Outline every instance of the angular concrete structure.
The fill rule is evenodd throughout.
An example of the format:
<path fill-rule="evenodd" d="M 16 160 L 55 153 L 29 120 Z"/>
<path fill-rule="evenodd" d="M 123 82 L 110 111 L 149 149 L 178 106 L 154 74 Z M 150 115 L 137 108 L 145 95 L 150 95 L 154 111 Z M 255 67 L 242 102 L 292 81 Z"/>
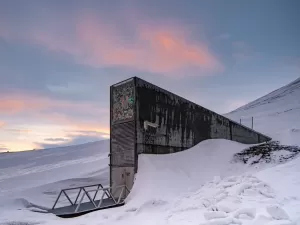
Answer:
<path fill-rule="evenodd" d="M 142 153 L 159 154 L 171 153 L 185 150 L 194 146 L 204 140 L 222 138 L 248 144 L 253 144 L 265 142 L 272 139 L 245 126 L 239 124 L 227 118 L 176 95 L 139 78 L 134 77 L 111 86 L 111 102 L 110 119 L 111 123 L 110 168 L 110 178 L 111 186 L 125 185 L 131 190 L 134 179 L 134 175 L 137 171 L 138 167 L 138 154 Z"/>

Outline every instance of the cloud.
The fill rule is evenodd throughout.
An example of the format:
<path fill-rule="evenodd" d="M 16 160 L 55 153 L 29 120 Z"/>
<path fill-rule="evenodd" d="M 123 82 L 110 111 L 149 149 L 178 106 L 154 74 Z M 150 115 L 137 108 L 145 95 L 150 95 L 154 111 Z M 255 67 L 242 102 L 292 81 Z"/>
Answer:
<path fill-rule="evenodd" d="M 182 73 L 187 69 L 192 68 L 202 72 L 196 75 L 201 76 L 207 75 L 213 72 L 218 72 L 223 69 L 222 65 L 214 54 L 209 48 L 208 44 L 203 41 L 195 41 L 187 27 L 176 25 L 167 25 L 162 22 L 160 24 L 146 25 L 146 23 L 136 24 L 132 24 L 136 29 L 134 33 L 130 35 L 126 35 L 121 31 L 116 29 L 115 26 L 105 23 L 91 13 L 83 13 L 71 22 L 69 21 L 60 26 L 71 27 L 75 27 L 75 29 L 69 32 L 73 35 L 67 35 L 62 32 L 58 32 L 52 28 L 36 28 L 31 30 L 25 39 L 48 50 L 48 51 L 67 54 L 72 57 L 77 63 L 99 68 L 104 67 L 127 67 L 147 72 L 162 74 L 168 76 L 188 76 L 188 73 Z"/>
<path fill-rule="evenodd" d="M 13 26 L 20 22 L 5 20 L 0 21 L 0 36 L 4 38 L 8 53 L 3 52 L 2 57 L 5 61 L 1 69 L 3 71 L 1 79 L 0 112 L 1 118 L 8 118 L 7 122 L 9 126 L 3 129 L 3 134 L 9 136 L 10 142 L 6 145 L 13 150 L 28 149 L 36 148 L 36 143 L 55 144 L 67 143 L 102 139 L 109 137 L 109 104 L 104 103 L 108 98 L 109 92 L 108 87 L 106 94 L 97 94 L 112 80 L 117 80 L 125 74 L 135 74 L 142 70 L 143 76 L 148 76 L 147 72 L 179 77 L 192 75 L 187 71 L 191 68 L 197 71 L 197 75 L 202 76 L 217 72 L 222 66 L 215 55 L 211 50 L 209 44 L 200 40 L 196 41 L 189 27 L 178 24 L 166 24 L 165 20 L 149 24 L 150 20 L 120 21 L 127 26 L 118 26 L 119 17 L 109 18 L 96 18 L 95 14 L 84 13 L 78 16 L 81 10 L 71 15 L 63 14 L 56 18 L 46 16 L 38 20 L 33 11 L 32 18 L 22 22 L 22 26 Z M 114 68 L 119 73 L 108 71 L 106 67 Z M 100 73 L 111 76 L 108 80 L 103 78 Z M 13 143 L 15 138 L 20 138 L 20 142 Z M 19 89 L 29 90 L 27 94 Z M 2 136 L 1 142 L 8 139 Z M 93 76 L 96 72 L 100 76 Z M 130 27 L 130 33 L 126 27 Z M 104 66 L 104 70 L 98 70 Z M 18 67 L 14 67 L 17 62 Z"/>
<path fill-rule="evenodd" d="M 94 115 L 97 117 L 91 117 L 73 118 L 72 115 L 68 115 L 54 112 L 49 112 L 45 113 L 35 114 L 37 117 L 44 121 L 48 121 L 52 123 L 59 124 L 65 127 L 66 132 L 71 133 L 69 132 L 81 133 L 79 134 L 86 132 L 97 132 L 97 134 L 109 135 L 110 131 L 109 126 L 109 114 L 108 116 L 107 114 L 107 118 L 99 115 Z"/>
<path fill-rule="evenodd" d="M 69 141 L 69 139 L 63 138 L 45 138 L 47 139 L 43 139 L 48 142 L 48 141 L 51 142 L 65 142 Z"/>
<path fill-rule="evenodd" d="M 16 94 L 4 95 L 0 96 L 0 113 L 5 114 L 14 114 L 22 112 L 37 112 L 53 110 L 57 112 L 61 110 L 64 110 L 76 112 L 87 112 L 99 115 L 108 113 L 108 109 L 102 108 L 98 105 L 86 102 L 78 102 L 65 100 L 61 100 L 55 99 L 45 96 L 39 96 L 36 94 L 22 93 L 24 94 Z"/>
<path fill-rule="evenodd" d="M 6 151 L 12 152 L 19 151 L 30 150 L 38 148 L 38 146 L 36 144 L 28 142 L 29 141 L 20 140 L 16 139 L 12 141 L 4 141 L 3 144 L 0 144 L 0 152 L 8 152 Z"/>
<path fill-rule="evenodd" d="M 157 25 L 153 26 L 138 26 L 137 34 L 133 43 L 127 44 L 121 40 L 121 34 L 115 33 L 110 28 L 104 27 L 90 18 L 87 18 L 77 25 L 79 41 L 79 46 L 81 46 L 87 57 L 86 61 L 93 65 L 116 65 L 127 66 L 151 72 L 161 73 L 169 75 L 182 69 L 192 66 L 209 71 L 214 71 L 219 69 L 219 65 L 216 59 L 205 44 L 198 42 L 194 43 L 189 39 L 187 31 L 179 27 L 166 27 Z"/>
<path fill-rule="evenodd" d="M 10 150 L 5 146 L 6 145 L 0 144 L 0 145 L 0 154 L 2 152 L 6 152 Z"/>
<path fill-rule="evenodd" d="M 56 99 L 40 95 L 29 93 L 25 94 L 0 95 L 0 115 L 8 120 L 0 123 L 1 130 L 0 138 L 0 142 L 5 143 L 7 149 L 14 151 L 26 150 L 48 147 L 52 144 L 56 146 L 61 145 L 68 145 L 74 143 L 78 143 L 85 140 L 101 140 L 109 137 L 109 109 L 103 107 L 97 103 L 87 102 L 80 102 Z"/>
<path fill-rule="evenodd" d="M 10 150 L 7 148 L 1 148 L 0 146 L 0 154 L 2 152 L 6 152 Z"/>
<path fill-rule="evenodd" d="M 5 127 L 6 125 L 6 123 L 2 121 L 0 121 L 0 129 Z"/>
<path fill-rule="evenodd" d="M 32 130 L 28 129 L 6 129 L 4 130 L 9 132 L 21 134 L 24 133 L 22 134 L 27 134 L 32 132 Z"/>
<path fill-rule="evenodd" d="M 43 139 L 47 142 L 41 142 L 35 144 L 39 145 L 42 148 L 52 148 L 66 146 L 82 144 L 90 142 L 99 141 L 104 140 L 108 138 L 108 135 L 105 133 L 93 131 L 75 131 L 66 136 L 69 138 L 51 138 Z"/>
<path fill-rule="evenodd" d="M 13 114 L 21 111 L 28 110 L 34 110 L 41 109 L 46 107 L 46 103 L 42 101 L 36 100 L 38 99 L 33 99 L 27 96 L 0 96 L 0 103 L 1 101 L 0 108 L 0 112 L 2 113 Z"/>
<path fill-rule="evenodd" d="M 91 136 L 100 136 L 104 138 L 108 138 L 109 137 L 109 133 L 105 132 L 93 131 L 78 131 L 74 132 L 77 134 L 75 136 L 79 135 L 79 134 L 83 136 L 88 136 L 86 135 Z"/>
<path fill-rule="evenodd" d="M 38 149 L 41 147 L 35 143 L 28 141 L 21 140 L 16 142 L 17 141 L 7 143 L 7 147 L 9 150 L 10 151 L 17 152 L 22 151 L 26 151 L 31 150 Z"/>
<path fill-rule="evenodd" d="M 72 141 L 69 142 L 68 145 L 76 145 L 90 142 L 99 141 L 106 139 L 106 138 L 94 136 L 85 136 L 81 135 L 81 136 L 74 137 L 72 140 Z"/>

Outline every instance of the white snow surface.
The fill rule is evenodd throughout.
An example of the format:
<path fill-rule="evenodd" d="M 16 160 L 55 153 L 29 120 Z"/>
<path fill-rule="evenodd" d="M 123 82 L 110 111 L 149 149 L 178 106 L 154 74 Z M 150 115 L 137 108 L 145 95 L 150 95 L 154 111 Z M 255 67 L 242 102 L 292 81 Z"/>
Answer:
<path fill-rule="evenodd" d="M 250 146 L 226 140 L 219 140 L 207 140 L 186 151 L 165 155 L 139 155 L 139 168 L 133 188 L 123 207 L 93 212 L 76 218 L 68 219 L 57 218 L 55 215 L 31 211 L 37 207 L 52 207 L 60 189 L 88 184 L 102 183 L 107 187 L 109 173 L 108 164 L 109 140 L 75 146 L 15 153 L 6 153 L 0 154 L 0 225 L 26 225 L 36 224 L 67 225 L 136 224 L 180 225 L 191 224 L 211 224 L 215 225 L 236 224 L 270 225 L 281 224 L 300 224 L 300 157 L 283 164 L 261 164 L 254 166 L 232 162 L 233 155 Z M 225 115 L 238 121 L 240 116 L 248 117 L 255 116 L 255 128 L 286 144 L 300 144 L 300 127 L 296 117 L 300 118 L 299 87 L 300 79 L 291 84 L 236 111 Z M 288 153 L 283 151 L 275 153 L 274 158 Z M 290 106 L 292 110 L 286 111 Z"/>
<path fill-rule="evenodd" d="M 252 119 L 253 116 L 254 125 L 253 128 L 258 131 L 270 136 L 274 139 L 279 141 L 283 144 L 290 145 L 300 145 L 300 78 L 287 85 L 272 92 L 225 115 L 227 117 L 239 123 L 241 118 L 242 124 L 251 127 Z"/>

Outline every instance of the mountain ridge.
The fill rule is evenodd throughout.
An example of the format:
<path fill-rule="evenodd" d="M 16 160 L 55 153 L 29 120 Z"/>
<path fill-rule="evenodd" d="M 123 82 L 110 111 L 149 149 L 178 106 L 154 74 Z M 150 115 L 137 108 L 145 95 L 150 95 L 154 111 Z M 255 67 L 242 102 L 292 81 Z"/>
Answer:
<path fill-rule="evenodd" d="M 295 80 L 261 97 L 242 106 L 230 112 L 225 114 L 225 115 L 229 114 L 234 113 L 241 110 L 246 110 L 254 107 L 258 105 L 261 105 L 271 103 L 285 96 L 294 92 L 294 91 L 298 91 L 299 99 L 300 97 L 300 77 Z"/>

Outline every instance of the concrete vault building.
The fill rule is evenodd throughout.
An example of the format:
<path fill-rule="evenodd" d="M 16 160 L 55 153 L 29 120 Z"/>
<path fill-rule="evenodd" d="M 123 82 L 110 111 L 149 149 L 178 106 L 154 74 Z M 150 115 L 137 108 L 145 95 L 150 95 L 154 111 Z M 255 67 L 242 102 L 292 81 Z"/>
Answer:
<path fill-rule="evenodd" d="M 110 128 L 111 132 L 110 155 L 110 183 L 111 187 L 125 184 L 130 190 L 133 184 L 134 176 L 138 169 L 138 156 L 140 153 L 161 154 L 172 153 L 185 150 L 194 146 L 204 140 L 222 138 L 248 144 L 262 143 L 272 139 L 249 128 L 232 121 L 227 118 L 189 101 L 154 85 L 139 78 L 133 77 L 110 87 L 110 119 L 111 123 Z"/>

